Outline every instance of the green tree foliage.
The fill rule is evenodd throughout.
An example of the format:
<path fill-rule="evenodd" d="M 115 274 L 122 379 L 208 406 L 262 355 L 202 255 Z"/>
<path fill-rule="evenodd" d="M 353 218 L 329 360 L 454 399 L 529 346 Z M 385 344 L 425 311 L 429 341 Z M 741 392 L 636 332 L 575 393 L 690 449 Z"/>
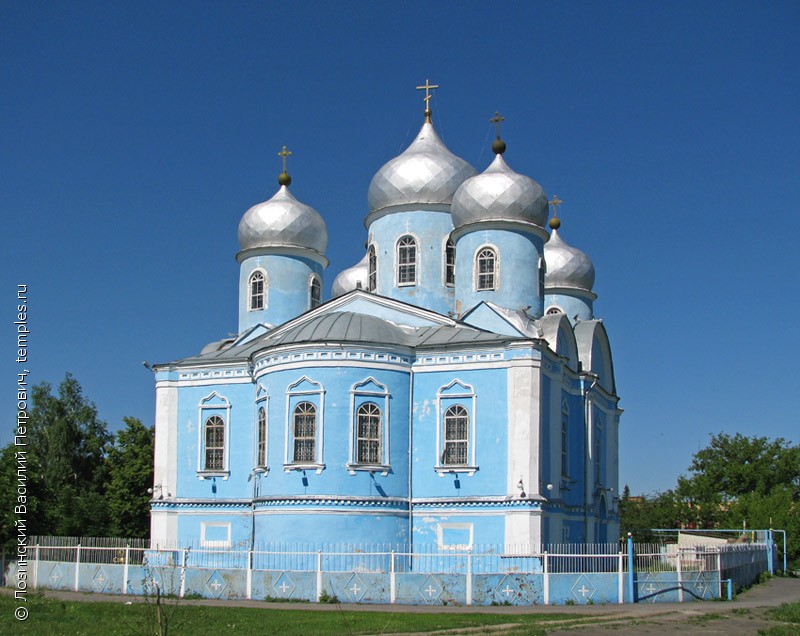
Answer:
<path fill-rule="evenodd" d="M 676 489 L 648 497 L 623 497 L 620 502 L 621 529 L 624 535 L 629 531 L 642 531 L 653 527 L 690 528 L 779 528 L 787 530 L 789 559 L 800 559 L 800 446 L 793 446 L 782 438 L 750 437 L 721 433 L 712 437 L 710 445 L 694 454 L 688 475 L 680 477 Z"/>
<path fill-rule="evenodd" d="M 146 536 L 149 526 L 147 511 L 149 496 L 146 489 L 152 484 L 153 458 L 153 431 L 131 417 L 125 419 L 126 427 L 114 437 L 108 431 L 105 422 L 99 419 L 95 405 L 85 397 L 78 381 L 68 373 L 54 396 L 51 384 L 42 383 L 32 388 L 27 431 L 27 445 L 17 447 L 12 443 L 0 450 L 0 544 L 10 547 L 16 543 L 15 508 L 19 482 L 17 452 L 25 451 L 25 469 L 23 473 L 26 501 L 26 535 L 119 536 Z"/>
<path fill-rule="evenodd" d="M 106 478 L 105 458 L 112 438 L 104 422 L 99 419 L 95 405 L 86 399 L 78 382 L 68 373 L 59 387 L 57 396 L 52 395 L 50 383 L 42 383 L 34 387 L 28 432 L 30 490 L 40 503 L 40 509 L 35 518 L 31 518 L 30 534 L 77 535 L 89 536 L 103 534 L 108 524 L 107 506 L 104 501 L 104 489 Z"/>
<path fill-rule="evenodd" d="M 124 417 L 125 428 L 117 432 L 115 442 L 109 453 L 107 461 L 109 478 L 106 489 L 106 498 L 111 518 L 111 535 L 121 537 L 147 537 L 149 532 L 150 495 L 147 491 L 153 480 L 154 427 L 144 427 L 140 419 Z"/>

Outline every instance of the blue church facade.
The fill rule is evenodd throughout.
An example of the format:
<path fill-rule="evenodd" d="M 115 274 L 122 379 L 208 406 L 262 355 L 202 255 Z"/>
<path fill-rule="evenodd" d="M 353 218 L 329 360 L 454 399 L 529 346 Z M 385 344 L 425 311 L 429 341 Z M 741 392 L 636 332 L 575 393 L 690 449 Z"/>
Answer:
<path fill-rule="evenodd" d="M 367 245 L 363 261 L 337 275 L 329 301 L 322 298 L 328 232 L 322 215 L 293 196 L 285 164 L 276 195 L 246 211 L 240 223 L 238 335 L 207 345 L 199 355 L 156 366 L 156 439 L 154 495 L 151 505 L 151 538 L 154 545 L 193 544 L 212 548 L 246 547 L 266 542 L 397 544 L 420 549 L 466 549 L 479 544 L 503 545 L 509 553 L 540 550 L 545 542 L 611 542 L 618 537 L 618 405 L 609 340 L 602 321 L 594 316 L 594 268 L 588 256 L 559 237 L 559 223 L 540 184 L 508 167 L 499 135 L 493 146 L 495 160 L 481 173 L 451 153 L 437 136 L 427 109 L 421 131 L 409 147 L 378 170 L 368 190 Z"/>

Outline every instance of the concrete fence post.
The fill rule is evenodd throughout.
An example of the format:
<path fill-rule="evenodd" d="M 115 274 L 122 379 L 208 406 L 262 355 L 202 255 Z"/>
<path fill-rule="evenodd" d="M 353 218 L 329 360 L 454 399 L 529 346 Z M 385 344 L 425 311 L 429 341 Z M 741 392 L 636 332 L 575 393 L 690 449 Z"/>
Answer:
<path fill-rule="evenodd" d="M 392 604 L 396 603 L 396 581 L 395 558 L 395 551 L 393 550 L 391 551 L 390 572 L 390 603 Z"/>
<path fill-rule="evenodd" d="M 467 561 L 466 584 L 466 605 L 473 605 L 473 591 L 472 568 L 472 553 L 470 549 L 467 554 Z"/>
<path fill-rule="evenodd" d="M 251 548 L 248 552 L 247 560 L 246 583 L 246 597 L 249 601 L 252 599 L 252 578 L 253 556 L 253 552 Z"/>
<path fill-rule="evenodd" d="M 679 602 L 684 602 L 684 593 L 682 571 L 682 558 L 681 552 L 679 547 L 677 553 L 676 567 L 678 584 L 678 598 Z"/>
<path fill-rule="evenodd" d="M 318 603 L 322 595 L 322 551 L 317 549 L 317 560 L 316 583 L 316 600 Z M 333 593 L 333 589 L 331 592 Z"/>
<path fill-rule="evenodd" d="M 624 559 L 623 552 L 619 550 L 618 557 L 618 603 L 623 605 L 624 601 Z"/>
<path fill-rule="evenodd" d="M 35 547 L 35 554 L 34 577 L 34 588 L 38 588 L 38 578 L 39 568 L 40 548 L 38 542 Z"/>
<path fill-rule="evenodd" d="M 548 554 L 546 550 L 543 554 L 543 600 L 545 605 L 550 605 L 549 575 L 549 571 Z"/>
<path fill-rule="evenodd" d="M 77 545 L 76 556 L 75 570 L 74 581 L 74 590 L 75 592 L 79 591 L 79 569 L 80 563 L 81 545 L 79 544 Z"/>
<path fill-rule="evenodd" d="M 125 548 L 124 557 L 123 577 L 122 594 L 128 594 L 129 572 L 130 550 L 130 546 L 128 543 Z"/>
<path fill-rule="evenodd" d="M 183 549 L 181 553 L 181 567 L 180 578 L 179 597 L 182 598 L 185 596 L 185 581 L 186 577 L 187 557 L 187 549 Z"/>

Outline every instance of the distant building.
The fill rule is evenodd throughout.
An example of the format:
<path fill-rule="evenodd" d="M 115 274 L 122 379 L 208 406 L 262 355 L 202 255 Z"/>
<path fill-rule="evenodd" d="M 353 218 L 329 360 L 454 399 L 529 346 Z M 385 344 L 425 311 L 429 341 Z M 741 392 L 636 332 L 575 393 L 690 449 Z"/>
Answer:
<path fill-rule="evenodd" d="M 208 546 L 245 546 L 260 542 L 381 543 L 447 548 L 494 544 L 538 550 L 544 542 L 615 541 L 618 535 L 618 405 L 609 340 L 602 322 L 593 315 L 595 269 L 587 256 L 559 236 L 560 219 L 549 216 L 548 200 L 540 184 L 512 170 L 504 159 L 505 143 L 497 136 L 492 163 L 481 173 L 447 149 L 435 132 L 428 109 L 421 130 L 409 147 L 378 170 L 368 188 L 367 245 L 364 260 L 336 276 L 332 300 L 321 301 L 328 237 L 324 218 L 291 195 L 285 164 L 276 195 L 246 211 L 239 225 L 239 335 L 207 345 L 199 355 L 156 366 L 156 451 L 151 533 L 154 544 L 188 542 Z"/>

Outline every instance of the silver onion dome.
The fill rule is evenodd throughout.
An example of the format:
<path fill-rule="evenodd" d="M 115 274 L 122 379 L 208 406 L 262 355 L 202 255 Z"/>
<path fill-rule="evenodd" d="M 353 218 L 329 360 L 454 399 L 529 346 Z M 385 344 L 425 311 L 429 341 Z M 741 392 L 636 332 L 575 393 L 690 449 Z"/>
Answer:
<path fill-rule="evenodd" d="M 465 161 L 450 152 L 435 132 L 432 124 L 426 121 L 415 139 L 405 151 L 385 164 L 373 177 L 368 192 L 368 203 L 371 212 L 398 205 L 411 204 L 440 204 L 449 205 L 457 188 L 467 179 L 476 174 L 475 169 Z"/>
<path fill-rule="evenodd" d="M 297 200 L 291 193 L 286 185 L 282 185 L 272 198 L 250 208 L 241 219 L 238 230 L 238 239 L 242 250 L 263 247 L 295 247 L 311 249 L 323 255 L 327 247 L 328 239 L 326 224 L 317 211 Z"/>
<path fill-rule="evenodd" d="M 569 245 L 561 239 L 557 229 L 553 229 L 550 239 L 544 246 L 544 256 L 546 265 L 545 288 L 569 288 L 592 291 L 595 280 L 595 270 L 592 262 L 584 252 Z"/>
<path fill-rule="evenodd" d="M 360 262 L 338 274 L 333 283 L 332 288 L 332 297 L 337 297 L 359 288 L 366 290 L 368 287 L 368 253 Z"/>
<path fill-rule="evenodd" d="M 482 173 L 466 181 L 459 187 L 454 196 L 451 211 L 455 228 L 481 221 L 521 221 L 535 224 L 543 227 L 548 215 L 548 203 L 547 198 L 541 186 L 529 177 L 514 172 L 503 159 L 502 154 L 497 154 L 490 166 Z"/>

